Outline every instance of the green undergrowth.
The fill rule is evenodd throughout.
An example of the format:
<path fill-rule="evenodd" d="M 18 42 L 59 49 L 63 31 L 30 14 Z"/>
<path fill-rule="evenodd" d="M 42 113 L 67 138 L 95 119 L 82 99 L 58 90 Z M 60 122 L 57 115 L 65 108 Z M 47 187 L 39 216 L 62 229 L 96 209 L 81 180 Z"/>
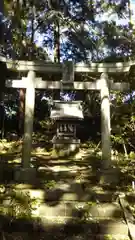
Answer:
<path fill-rule="evenodd" d="M 28 239 L 27 234 L 25 234 L 29 232 L 36 231 L 33 229 L 38 229 L 38 226 L 40 229 L 41 221 L 39 217 L 33 217 L 33 211 L 36 211 L 39 205 L 38 200 L 35 198 L 31 198 L 29 194 L 29 192 L 15 191 L 17 190 L 13 188 L 15 187 L 4 185 L 0 185 L 0 220 L 1 224 L 0 231 L 0 239 L 3 240 L 17 240 L 21 239 L 24 240 Z M 32 239 L 31 236 L 29 239 Z"/>
<path fill-rule="evenodd" d="M 36 209 L 37 203 L 37 199 L 35 198 L 32 199 L 29 194 L 28 192 L 21 192 L 23 191 L 18 192 L 14 189 L 10 187 L 11 188 L 7 188 L 6 185 L 0 185 L 0 192 L 1 190 L 0 199 L 0 214 L 3 215 L 10 217 L 11 221 L 22 218 L 29 219 L 33 218 L 32 217 L 32 211 Z"/>
<path fill-rule="evenodd" d="M 15 189 L 11 187 L 7 187 L 6 185 L 0 185 L 0 209 L 1 227 L 3 223 L 2 220 L 6 218 L 8 222 L 8 227 L 11 223 L 22 220 L 25 222 L 26 221 L 31 221 L 35 220 L 39 221 L 39 218 L 36 219 L 35 217 L 33 220 L 33 211 L 35 211 L 38 207 L 38 200 L 35 198 L 31 198 L 29 194 L 29 192 L 25 192 L 19 191 L 21 192 L 16 191 Z"/>
<path fill-rule="evenodd" d="M 54 189 L 57 183 L 55 180 L 44 180 L 43 183 L 44 183 L 44 187 L 47 189 Z"/>

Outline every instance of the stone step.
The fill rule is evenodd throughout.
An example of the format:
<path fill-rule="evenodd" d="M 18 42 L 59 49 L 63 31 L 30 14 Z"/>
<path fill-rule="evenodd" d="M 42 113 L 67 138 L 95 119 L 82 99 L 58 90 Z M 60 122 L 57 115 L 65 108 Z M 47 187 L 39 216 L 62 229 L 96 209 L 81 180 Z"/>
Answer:
<path fill-rule="evenodd" d="M 89 218 L 108 219 L 112 218 L 117 219 L 123 219 L 123 212 L 119 204 L 120 203 L 112 202 L 108 203 L 108 202 L 104 203 L 100 202 L 100 203 L 93 202 L 72 201 L 66 200 L 68 201 L 60 201 L 62 200 L 54 201 L 47 201 L 44 197 L 44 192 L 36 192 L 37 193 L 36 195 L 34 190 L 34 195 L 32 191 L 30 194 L 31 199 L 36 199 L 36 203 L 34 200 L 34 206 L 33 215 L 38 216 L 51 217 L 55 217 L 59 216 L 64 217 L 72 217 L 84 219 L 85 218 Z M 8 208 L 10 204 L 11 198 L 7 196 L 2 203 L 4 208 Z"/>
<path fill-rule="evenodd" d="M 93 186 L 89 186 L 89 188 L 85 189 L 83 189 L 83 185 L 79 183 L 67 184 L 62 183 L 64 184 L 59 184 L 59 187 L 53 187 L 49 189 L 45 188 L 46 189 L 30 189 L 30 187 L 26 187 L 22 186 L 22 184 L 15 188 L 17 192 L 18 191 L 24 192 L 29 192 L 30 197 L 33 198 L 39 199 L 45 201 L 55 202 L 56 201 L 70 201 L 89 202 L 109 202 L 109 203 L 116 200 L 117 198 L 118 193 L 111 191 L 105 191 L 98 189 L 94 189 Z"/>
<path fill-rule="evenodd" d="M 54 229 L 42 232 L 35 231 L 27 232 L 19 232 L 5 233 L 4 231 L 3 235 L 5 238 L 6 239 L 20 239 L 31 240 L 36 239 L 49 240 L 57 240 L 55 239 L 64 240 L 89 240 L 87 239 L 94 240 L 130 240 L 130 238 L 128 236 L 119 234 L 115 234 L 111 235 L 112 234 L 96 234 L 96 235 L 85 232 L 84 234 L 84 232 L 80 234 L 75 234 L 68 232 L 70 233 L 64 233 L 54 228 Z"/>
<path fill-rule="evenodd" d="M 53 197 L 54 201 L 50 201 L 50 198 L 47 199 L 48 194 L 47 190 L 41 190 L 29 189 L 32 187 L 29 185 L 17 185 L 13 187 L 19 192 L 29 192 L 29 194 L 32 199 L 34 198 L 38 201 L 35 206 L 34 204 L 35 210 L 31 211 L 34 218 L 40 218 L 43 229 L 46 231 L 43 235 L 42 239 L 57 239 L 53 237 L 58 235 L 58 239 L 68 239 L 72 240 L 76 239 L 85 239 L 108 240 L 115 239 L 122 240 L 120 239 L 127 240 L 128 238 L 128 229 L 127 225 L 124 220 L 122 211 L 119 203 L 114 200 L 112 196 L 115 193 L 106 191 L 106 192 L 100 191 L 99 187 L 91 188 L 91 192 L 87 192 L 88 196 L 92 195 L 92 189 L 94 192 L 94 198 L 88 202 L 84 196 L 82 197 L 73 192 L 76 190 L 74 188 L 72 193 L 67 193 L 66 185 L 63 185 L 62 189 L 59 188 L 59 192 L 54 189 L 49 190 Z M 104 195 L 104 201 L 96 201 L 95 194 L 97 198 L 97 194 Z M 9 207 L 10 202 L 7 198 L 2 206 Z M 108 196 L 110 196 L 110 203 L 108 200 Z M 66 193 L 64 193 L 64 188 L 65 190 Z M 81 198 L 84 199 L 82 202 Z M 60 196 L 55 196 L 58 194 Z"/>
<path fill-rule="evenodd" d="M 93 170 L 91 166 L 85 165 L 80 166 L 74 165 L 67 166 L 66 165 L 54 165 L 52 166 L 48 165 L 40 167 L 39 167 L 37 175 L 38 179 L 40 179 L 43 183 L 44 179 L 49 180 L 53 180 L 57 182 L 62 181 L 69 182 L 71 183 L 75 181 L 82 182 L 86 185 L 86 187 L 90 185 L 91 184 L 98 184 L 105 181 L 102 180 L 105 178 L 107 182 L 109 181 L 113 182 L 110 180 L 113 179 L 114 185 L 109 187 L 115 189 L 116 187 L 117 182 L 118 183 L 120 178 L 120 174 L 118 170 L 114 169 L 113 169 L 106 171 L 102 171 L 97 167 L 94 169 Z M 115 179 L 114 177 L 115 175 Z"/>
<path fill-rule="evenodd" d="M 51 203 L 49 201 L 48 205 L 46 204 L 41 204 L 37 210 L 37 212 L 34 212 L 33 215 L 36 216 L 40 217 L 42 223 L 45 227 L 56 225 L 64 225 L 69 227 L 69 231 L 71 231 L 71 228 L 75 229 L 75 227 L 80 229 L 80 226 L 83 226 L 83 228 L 88 229 L 93 234 L 106 234 L 104 233 L 111 234 L 122 234 L 127 235 L 128 233 L 128 228 L 123 218 L 123 214 L 118 206 L 113 205 L 113 204 L 109 206 L 109 204 L 105 206 L 91 206 L 90 209 L 87 209 L 86 204 L 82 205 L 77 203 L 72 202 L 62 202 L 58 204 L 57 202 Z M 81 222 L 83 221 L 82 225 L 78 225 L 73 223 Z"/>
<path fill-rule="evenodd" d="M 42 227 L 43 225 L 45 229 L 53 229 L 54 225 L 56 229 L 62 228 L 63 232 L 66 233 L 70 232 L 75 235 L 75 234 L 79 234 L 88 233 L 92 235 L 97 235 L 95 234 L 104 235 L 106 234 L 111 235 L 121 235 L 128 236 L 128 229 L 127 225 L 123 222 L 119 221 L 107 220 L 88 221 L 82 222 L 80 220 L 80 223 L 77 219 L 69 218 L 63 218 L 59 217 L 52 218 L 50 217 L 46 218 L 42 217 L 41 219 Z"/>
<path fill-rule="evenodd" d="M 62 201 L 58 202 L 53 202 L 39 203 L 39 205 L 37 211 L 38 214 L 44 216 L 48 217 L 49 216 L 65 216 L 69 217 L 82 218 L 86 217 L 89 218 L 106 218 L 106 219 L 110 218 L 119 219 L 123 219 L 123 212 L 119 205 L 120 204 L 112 203 L 98 204 L 90 202 L 86 203 L 88 202 L 66 201 Z"/>

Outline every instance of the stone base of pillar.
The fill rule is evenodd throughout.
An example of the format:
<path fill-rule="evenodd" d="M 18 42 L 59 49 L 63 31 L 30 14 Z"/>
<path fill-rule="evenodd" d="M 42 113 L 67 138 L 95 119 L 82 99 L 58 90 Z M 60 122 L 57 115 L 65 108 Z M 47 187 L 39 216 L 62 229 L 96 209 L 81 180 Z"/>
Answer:
<path fill-rule="evenodd" d="M 110 157 L 106 158 L 102 156 L 102 160 L 101 163 L 102 169 L 106 170 L 105 171 L 109 169 L 110 170 L 112 165 L 111 158 Z"/>
<path fill-rule="evenodd" d="M 36 179 L 36 169 L 34 168 L 19 168 L 15 170 L 14 177 L 15 181 L 25 183 L 34 183 Z"/>
<path fill-rule="evenodd" d="M 107 169 L 101 170 L 100 180 L 100 184 L 103 185 L 110 185 L 111 188 L 111 185 L 109 184 L 112 184 L 116 186 L 119 182 L 120 180 L 120 173 L 119 169 L 113 168 L 109 168 Z"/>

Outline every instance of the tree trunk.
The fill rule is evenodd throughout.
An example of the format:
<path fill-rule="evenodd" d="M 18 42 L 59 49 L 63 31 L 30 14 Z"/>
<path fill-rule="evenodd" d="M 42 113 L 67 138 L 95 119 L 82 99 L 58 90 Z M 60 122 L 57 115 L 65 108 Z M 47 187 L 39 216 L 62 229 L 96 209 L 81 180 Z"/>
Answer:
<path fill-rule="evenodd" d="M 31 50 L 30 51 L 30 60 L 33 60 L 34 54 L 34 40 L 35 30 L 34 26 L 35 14 L 35 7 L 33 4 L 31 7 L 31 33 L 30 46 Z"/>
<path fill-rule="evenodd" d="M 21 137 L 23 133 L 24 119 L 25 102 L 25 89 L 20 89 L 19 94 L 20 105 L 19 108 L 19 134 Z M 33 58 L 34 52 L 33 54 L 34 48 L 33 50 L 34 40 L 34 26 L 35 12 L 35 8 L 33 4 L 31 6 L 31 34 L 30 45 L 29 60 L 32 60 Z M 23 41 L 25 36 L 24 35 L 23 28 L 22 31 L 22 50 L 21 55 L 22 55 L 21 58 L 25 57 L 24 56 L 24 50 L 23 48 L 26 46 L 23 46 Z M 19 22 L 19 19 L 18 20 Z"/>
<path fill-rule="evenodd" d="M 4 43 L 4 25 L 2 21 L 2 20 L 4 13 L 4 0 L 0 0 L 0 49 L 1 51 Z"/>
<path fill-rule="evenodd" d="M 54 27 L 54 62 L 60 62 L 60 31 L 59 20 L 56 20 Z"/>
<path fill-rule="evenodd" d="M 131 4 L 131 0 L 128 0 L 128 7 L 129 21 L 129 27 L 132 28 L 132 17 Z"/>
<path fill-rule="evenodd" d="M 21 137 L 23 133 L 24 120 L 24 116 L 25 100 L 25 89 L 20 89 L 19 92 L 19 120 L 18 124 L 19 132 L 19 136 Z M 22 60 L 24 56 L 25 58 L 24 48 L 25 48 L 24 44 L 23 46 L 24 34 L 20 20 L 20 16 L 21 16 L 20 12 L 22 11 L 22 7 L 24 6 L 20 5 L 20 3 L 18 0 L 17 5 L 18 13 L 17 11 L 18 17 L 18 27 L 21 26 L 21 44 L 20 42 L 21 46 L 20 46 L 21 48 L 20 57 Z"/>

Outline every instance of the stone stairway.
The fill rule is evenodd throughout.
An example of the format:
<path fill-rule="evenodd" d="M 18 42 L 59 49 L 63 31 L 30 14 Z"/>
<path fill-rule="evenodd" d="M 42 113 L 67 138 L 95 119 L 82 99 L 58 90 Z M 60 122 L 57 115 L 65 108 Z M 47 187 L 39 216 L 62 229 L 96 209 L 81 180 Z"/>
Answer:
<path fill-rule="evenodd" d="M 124 217 L 123 210 L 119 202 L 118 196 L 121 190 L 121 189 L 118 190 L 115 185 L 109 184 L 106 186 L 100 182 L 100 178 L 101 170 L 100 166 L 101 160 L 92 157 L 92 150 L 88 151 L 84 149 L 74 156 L 67 159 L 49 159 L 49 157 L 41 156 L 37 155 L 31 163 L 35 167 L 37 168 L 37 178 L 35 183 L 31 184 L 12 184 L 11 188 L 12 188 L 18 193 L 29 193 L 30 197 L 36 199 L 36 202 L 32 211 L 32 214 L 35 220 L 40 219 L 41 229 L 32 230 L 32 228 L 28 226 L 29 232 L 28 234 L 26 230 L 25 224 L 17 225 L 18 236 L 24 236 L 21 240 L 45 240 L 62 239 L 79 240 L 83 239 L 110 240 L 116 239 L 121 240 L 121 239 L 125 240 L 130 239 L 128 236 L 128 227 Z M 8 198 L 1 207 L 9 208 L 10 203 Z M 113 178 L 117 178 L 115 174 Z"/>
<path fill-rule="evenodd" d="M 88 153 L 82 151 L 81 153 L 71 159 L 51 160 L 46 160 L 43 158 L 37 159 L 40 161 L 40 165 L 38 169 L 38 174 L 37 178 L 41 180 L 36 188 L 26 185 L 15 185 L 16 191 L 22 191 L 26 192 L 29 191 L 31 198 L 36 198 L 37 202 L 36 208 L 33 212 L 34 218 L 39 217 L 45 231 L 42 235 L 41 239 L 64 239 L 77 240 L 86 239 L 107 240 L 119 239 L 128 240 L 128 227 L 125 221 L 123 211 L 119 203 L 118 198 L 119 192 L 108 187 L 108 189 L 99 183 L 99 172 L 100 168 L 99 163 L 88 158 Z"/>
<path fill-rule="evenodd" d="M 59 200 L 53 197 L 49 199 L 46 198 L 47 191 L 42 190 L 30 189 L 30 186 L 23 186 L 24 187 L 23 191 L 29 191 L 31 198 L 37 198 L 37 209 L 33 211 L 33 217 L 40 217 L 42 225 L 46 231 L 42 236 L 42 239 L 71 239 L 75 240 L 80 239 L 94 239 L 99 240 L 120 239 L 128 240 L 128 228 L 126 223 L 124 219 L 123 212 L 117 200 L 117 196 L 112 192 L 108 192 L 101 193 L 99 190 L 95 191 L 96 195 L 95 199 L 88 201 L 84 201 L 76 199 L 74 194 L 69 194 L 61 196 Z M 53 189 L 49 191 L 51 194 L 56 196 L 59 193 Z M 22 186 L 16 186 L 18 192 L 20 187 L 22 192 Z"/>

